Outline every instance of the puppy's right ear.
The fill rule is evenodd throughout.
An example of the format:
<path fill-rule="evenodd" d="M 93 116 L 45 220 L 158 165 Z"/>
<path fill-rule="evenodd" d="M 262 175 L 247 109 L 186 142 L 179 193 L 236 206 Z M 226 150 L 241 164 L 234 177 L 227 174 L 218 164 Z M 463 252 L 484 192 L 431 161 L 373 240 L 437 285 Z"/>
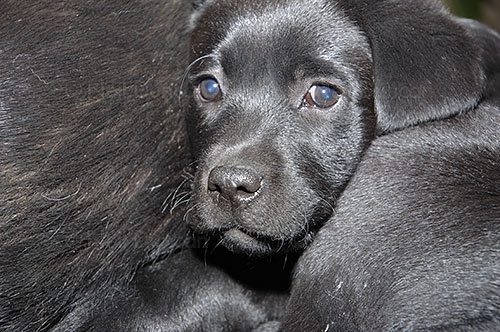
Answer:
<path fill-rule="evenodd" d="M 447 118 L 474 108 L 480 100 L 484 86 L 484 75 L 481 65 L 480 47 L 469 32 L 450 15 L 437 1 L 431 0 L 407 1 L 381 0 L 341 0 L 349 13 L 361 24 L 370 41 L 373 55 L 375 108 L 377 115 L 378 134 L 399 130 L 425 122 Z"/>

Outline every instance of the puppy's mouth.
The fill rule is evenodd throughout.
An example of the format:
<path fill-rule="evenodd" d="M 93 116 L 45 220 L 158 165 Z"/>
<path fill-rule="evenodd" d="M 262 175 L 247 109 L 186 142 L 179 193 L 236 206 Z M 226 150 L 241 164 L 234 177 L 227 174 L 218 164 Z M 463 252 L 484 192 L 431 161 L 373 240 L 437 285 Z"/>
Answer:
<path fill-rule="evenodd" d="M 278 240 L 249 232 L 248 231 L 237 227 L 233 227 L 223 231 L 219 230 L 215 235 L 215 239 L 217 240 L 217 245 L 221 245 L 233 252 L 239 254 L 247 254 L 258 256 L 265 256 L 287 252 L 292 252 L 304 249 L 313 237 L 313 234 L 308 234 L 301 236 L 301 240 L 297 242 L 297 239 L 289 240 Z"/>
<path fill-rule="evenodd" d="M 237 228 L 232 228 L 219 235 L 221 244 L 230 250 L 236 253 L 253 253 L 261 255 L 266 254 L 272 251 L 271 247 L 268 241 L 261 240 Z"/>

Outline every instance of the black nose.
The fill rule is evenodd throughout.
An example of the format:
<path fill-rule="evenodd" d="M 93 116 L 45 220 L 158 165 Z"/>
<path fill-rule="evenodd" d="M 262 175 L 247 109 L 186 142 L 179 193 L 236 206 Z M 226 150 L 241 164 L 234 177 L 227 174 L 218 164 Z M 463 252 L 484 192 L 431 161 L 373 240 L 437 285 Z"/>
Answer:
<path fill-rule="evenodd" d="M 263 178 L 254 168 L 246 166 L 217 166 L 211 170 L 208 180 L 208 187 L 209 191 L 219 194 L 233 204 L 238 204 L 244 202 L 248 202 L 256 196 L 255 194 L 261 187 Z"/>

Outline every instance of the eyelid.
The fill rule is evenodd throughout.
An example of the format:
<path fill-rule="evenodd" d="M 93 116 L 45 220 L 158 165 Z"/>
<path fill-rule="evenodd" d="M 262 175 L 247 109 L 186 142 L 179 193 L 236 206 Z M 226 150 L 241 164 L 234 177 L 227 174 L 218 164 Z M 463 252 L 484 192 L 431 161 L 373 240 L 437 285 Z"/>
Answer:
<path fill-rule="evenodd" d="M 190 83 L 194 86 L 198 85 L 199 84 L 204 80 L 210 78 L 211 78 L 218 81 L 219 83 L 219 79 L 214 75 L 210 73 L 203 73 L 201 74 L 191 75 L 189 78 Z"/>
<path fill-rule="evenodd" d="M 327 109 L 333 107 L 338 103 L 340 98 L 342 94 L 342 89 L 338 87 L 338 85 L 333 83 L 322 80 L 316 80 L 309 83 L 307 91 L 303 95 L 298 108 L 310 108 Z M 336 97 L 333 101 L 331 105 L 327 105 L 323 106 L 319 105 L 314 99 L 315 99 L 313 95 L 315 89 L 322 86 L 327 87 L 333 90 Z"/>

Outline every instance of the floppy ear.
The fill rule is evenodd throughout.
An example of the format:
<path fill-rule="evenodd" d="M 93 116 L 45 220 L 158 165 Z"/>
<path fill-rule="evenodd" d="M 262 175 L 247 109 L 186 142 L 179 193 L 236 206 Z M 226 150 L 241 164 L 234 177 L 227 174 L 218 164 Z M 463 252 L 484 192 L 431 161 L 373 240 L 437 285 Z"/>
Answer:
<path fill-rule="evenodd" d="M 352 7 L 349 12 L 355 12 L 356 19 L 366 32 L 371 43 L 374 66 L 374 83 L 375 109 L 377 114 L 378 132 L 380 134 L 419 124 L 427 121 L 446 118 L 474 108 L 480 99 L 484 83 L 484 77 L 480 62 L 480 49 L 466 29 L 459 25 L 447 11 L 435 1 L 380 1 L 352 1 L 345 6 Z"/>

